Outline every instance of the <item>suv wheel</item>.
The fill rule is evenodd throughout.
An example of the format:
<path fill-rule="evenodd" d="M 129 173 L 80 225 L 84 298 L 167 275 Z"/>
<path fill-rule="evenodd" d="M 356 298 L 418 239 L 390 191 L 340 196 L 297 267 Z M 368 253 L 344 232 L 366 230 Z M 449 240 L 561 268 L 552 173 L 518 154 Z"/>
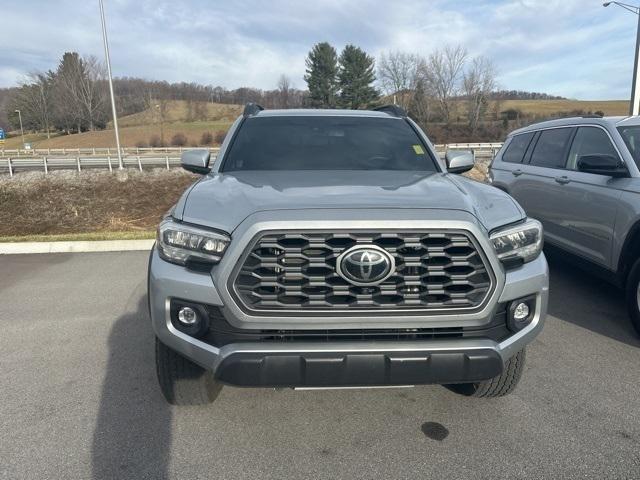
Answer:
<path fill-rule="evenodd" d="M 507 395 L 514 391 L 520 380 L 524 369 L 525 359 L 525 349 L 522 349 L 505 363 L 505 368 L 501 374 L 489 380 L 481 382 L 475 383 L 458 384 L 446 385 L 447 388 L 456 393 L 467 396 L 476 397 L 498 397 Z"/>
<path fill-rule="evenodd" d="M 626 285 L 626 295 L 628 312 L 632 324 L 638 334 L 640 334 L 640 259 L 638 259 L 633 266 L 628 277 Z"/>
<path fill-rule="evenodd" d="M 223 386 L 215 380 L 212 373 L 187 359 L 165 345 L 156 337 L 156 368 L 158 380 L 163 394 L 167 401 L 173 405 L 204 405 L 212 402 L 217 398 Z"/>

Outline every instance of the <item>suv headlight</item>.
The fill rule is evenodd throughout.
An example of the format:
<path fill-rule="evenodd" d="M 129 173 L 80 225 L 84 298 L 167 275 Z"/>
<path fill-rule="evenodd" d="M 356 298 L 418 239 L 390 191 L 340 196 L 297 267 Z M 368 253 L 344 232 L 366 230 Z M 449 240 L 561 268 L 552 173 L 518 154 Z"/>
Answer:
<path fill-rule="evenodd" d="M 499 259 L 507 266 L 513 267 L 533 260 L 538 257 L 542 249 L 543 243 L 543 228 L 539 221 L 532 219 L 526 219 L 523 223 L 494 232 L 490 236 L 493 247 Z"/>
<path fill-rule="evenodd" d="M 182 265 L 193 262 L 198 263 L 214 264 L 219 262 L 230 241 L 230 237 L 224 234 L 180 223 L 169 217 L 161 222 L 158 228 L 157 241 L 158 250 L 161 258 L 169 262 Z"/>

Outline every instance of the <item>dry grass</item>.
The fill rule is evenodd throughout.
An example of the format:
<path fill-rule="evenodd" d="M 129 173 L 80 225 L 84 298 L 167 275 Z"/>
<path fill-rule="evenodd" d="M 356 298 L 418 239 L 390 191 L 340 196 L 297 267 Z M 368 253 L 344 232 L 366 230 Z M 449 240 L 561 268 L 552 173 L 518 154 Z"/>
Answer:
<path fill-rule="evenodd" d="M 238 105 L 215 104 L 209 103 L 204 104 L 206 112 L 206 120 L 198 121 L 187 121 L 188 111 L 186 101 L 173 101 L 168 103 L 163 126 L 165 143 L 169 143 L 174 135 L 182 132 L 187 138 L 188 145 L 199 145 L 203 133 L 209 132 L 213 135 L 219 131 L 226 131 L 242 111 L 242 107 Z M 115 147 L 115 138 L 113 129 L 110 124 L 106 130 L 96 131 L 70 135 L 57 135 L 48 140 L 44 134 L 31 134 L 25 135 L 25 140 L 32 143 L 35 148 L 66 148 Z M 119 119 L 121 145 L 125 147 L 134 147 L 139 143 L 148 143 L 153 135 L 160 137 L 161 127 L 158 113 L 151 108 L 142 112 L 126 116 Z M 22 140 L 19 135 L 7 139 L 5 145 L 7 149 L 21 148 Z"/>
<path fill-rule="evenodd" d="M 206 118 L 201 119 L 206 122 L 213 122 L 232 123 L 242 112 L 242 108 L 240 105 L 209 103 L 202 104 Z M 152 108 L 142 112 L 126 116 L 119 120 L 119 125 L 123 127 L 155 124 L 159 124 L 160 118 L 157 108 Z M 186 122 L 189 118 L 188 105 L 186 101 L 171 101 L 167 103 L 164 118 L 164 123 L 181 122 Z"/>
<path fill-rule="evenodd" d="M 6 138 L 4 146 L 1 146 L 0 149 L 4 148 L 11 149 L 22 148 L 22 138 L 19 132 L 12 132 L 12 136 L 10 138 Z M 47 135 L 44 133 L 25 133 L 25 142 L 34 144 L 35 145 L 40 145 L 40 143 L 47 140 Z M 51 134 L 51 137 L 54 138 L 60 134 L 54 133 L 56 134 Z"/>
<path fill-rule="evenodd" d="M 519 110 L 525 115 L 548 116 L 575 111 L 593 112 L 600 111 L 609 116 L 628 115 L 629 101 L 620 100 L 585 101 L 579 100 L 502 100 L 499 105 L 500 112 L 512 109 Z M 460 101 L 457 105 L 457 114 L 464 117 L 466 110 L 466 102 Z M 487 110 L 494 113 L 496 106 L 495 102 L 491 101 Z"/>
<path fill-rule="evenodd" d="M 52 235 L 85 233 L 136 232 L 146 235 L 157 226 L 160 219 L 177 200 L 188 185 L 199 177 L 180 170 L 159 170 L 144 172 L 128 170 L 116 175 L 105 172 L 55 172 L 48 175 L 41 173 L 23 173 L 12 178 L 4 177 L 0 179 L 0 236 Z"/>
<path fill-rule="evenodd" d="M 59 136 L 48 140 L 44 139 L 35 143 L 33 148 L 76 148 L 109 147 L 115 148 L 115 138 L 113 130 L 102 130 L 65 136 Z M 164 138 L 167 144 L 176 133 L 182 133 L 188 138 L 188 145 L 199 144 L 203 132 L 209 132 L 214 133 L 220 130 L 226 131 L 230 126 L 232 122 L 222 121 L 210 122 L 177 122 L 164 125 Z M 160 125 L 140 125 L 120 128 L 120 139 L 122 147 L 135 147 L 138 142 L 148 143 L 153 135 L 160 136 Z M 20 140 L 14 146 L 10 146 L 8 141 L 6 148 L 16 148 L 20 146 Z"/>
<path fill-rule="evenodd" d="M 558 112 L 569 112 L 577 110 L 589 111 L 593 112 L 600 111 L 608 116 L 627 115 L 629 108 L 629 101 L 620 100 L 586 101 L 574 100 L 506 100 L 500 103 L 500 110 L 519 109 L 524 113 L 528 113 L 540 115 L 551 115 Z"/>

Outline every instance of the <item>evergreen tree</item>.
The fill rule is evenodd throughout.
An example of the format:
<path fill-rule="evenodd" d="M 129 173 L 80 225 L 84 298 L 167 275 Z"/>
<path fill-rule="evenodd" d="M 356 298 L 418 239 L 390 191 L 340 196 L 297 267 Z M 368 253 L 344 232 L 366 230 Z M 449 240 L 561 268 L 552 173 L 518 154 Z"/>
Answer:
<path fill-rule="evenodd" d="M 341 91 L 340 95 L 339 104 L 345 108 L 357 109 L 361 107 L 366 107 L 379 98 L 379 93 L 372 85 L 375 80 L 374 67 L 375 61 L 361 49 L 353 45 L 347 45 L 342 52 L 339 59 L 340 65 L 338 75 L 338 85 Z"/>
<path fill-rule="evenodd" d="M 315 45 L 309 53 L 306 62 L 306 73 L 304 78 L 307 83 L 309 92 L 309 100 L 312 107 L 329 108 L 335 107 L 337 92 L 338 91 L 336 77 L 338 71 L 336 50 L 328 42 L 323 42 Z"/>

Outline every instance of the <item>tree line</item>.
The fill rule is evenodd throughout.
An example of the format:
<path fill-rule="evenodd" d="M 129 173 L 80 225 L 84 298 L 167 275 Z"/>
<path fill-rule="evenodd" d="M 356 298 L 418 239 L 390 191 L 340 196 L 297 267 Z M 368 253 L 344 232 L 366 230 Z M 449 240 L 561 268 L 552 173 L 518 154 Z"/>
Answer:
<path fill-rule="evenodd" d="M 30 74 L 20 87 L 15 90 L 6 103 L 8 120 L 15 128 L 19 122 L 16 110 L 20 111 L 24 128 L 28 130 L 37 130 L 49 134 L 53 130 L 70 133 L 104 128 L 108 120 L 106 105 L 107 101 L 104 82 L 104 66 L 94 56 L 80 57 L 78 53 L 70 52 L 64 54 L 56 69 L 45 72 L 35 72 Z"/>
<path fill-rule="evenodd" d="M 313 46 L 306 57 L 304 78 L 307 89 L 296 89 L 287 75 L 281 75 L 274 89 L 265 90 L 248 87 L 233 89 L 196 83 L 155 81 L 129 77 L 114 78 L 114 87 L 118 115 L 126 115 L 157 108 L 161 118 L 169 100 L 184 100 L 187 106 L 187 121 L 207 120 L 206 103 L 241 104 L 256 102 L 267 108 L 370 108 L 387 102 L 402 106 L 421 126 L 441 125 L 448 129 L 452 124 L 463 125 L 470 136 L 477 135 L 479 127 L 488 121 L 500 122 L 500 101 L 508 99 L 555 99 L 560 98 L 541 93 L 501 90 L 497 84 L 497 69 L 491 60 L 482 56 L 472 58 L 462 46 L 446 46 L 426 55 L 396 51 L 385 52 L 375 59 L 358 46 L 347 44 L 340 53 L 329 42 L 320 42 Z M 31 73 L 18 87 L 0 90 L 0 127 L 18 129 L 19 125 L 16 110 L 21 110 L 24 129 L 30 131 L 75 133 L 105 128 L 111 116 L 105 66 L 94 57 L 67 51 L 53 71 Z"/>

